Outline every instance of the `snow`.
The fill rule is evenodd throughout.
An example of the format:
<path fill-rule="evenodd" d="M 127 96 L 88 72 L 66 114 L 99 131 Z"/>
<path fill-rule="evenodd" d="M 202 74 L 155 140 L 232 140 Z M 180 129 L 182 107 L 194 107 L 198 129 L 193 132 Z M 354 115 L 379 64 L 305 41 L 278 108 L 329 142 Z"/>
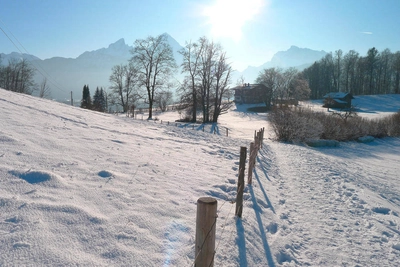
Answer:
<path fill-rule="evenodd" d="M 354 96 L 354 99 L 352 101 L 352 105 L 355 109 L 358 114 L 363 117 L 372 119 L 384 117 L 394 113 L 400 110 L 400 96 L 395 94 L 388 94 L 384 95 L 376 95 L 358 96 Z M 320 100 L 313 100 L 311 101 L 305 101 L 301 103 L 302 106 L 313 109 L 313 110 L 326 112 L 328 110 L 322 107 L 324 101 Z M 330 109 L 331 111 L 336 109 Z"/>
<path fill-rule="evenodd" d="M 168 123 L 180 118 L 177 113 L 169 112 L 157 115 L 159 121 L 149 121 L 93 112 L 47 100 L 0 90 L 0 266 L 193 266 L 197 198 L 210 195 L 218 200 L 215 266 L 400 266 L 400 260 L 400 163 L 400 138 L 376 139 L 371 143 L 346 142 L 337 147 L 312 148 L 305 145 L 293 145 L 274 141 L 265 115 L 246 112 L 245 106 L 234 107 L 230 112 L 221 116 L 216 135 L 211 127 L 204 130 Z M 240 146 L 249 146 L 255 130 L 266 127 L 266 139 L 257 159 L 252 186 L 245 185 L 243 219 L 235 218 L 234 211 Z M 373 114 L 390 113 L 387 108 L 379 110 L 377 103 Z M 229 137 L 225 136 L 225 127 L 229 128 Z"/>

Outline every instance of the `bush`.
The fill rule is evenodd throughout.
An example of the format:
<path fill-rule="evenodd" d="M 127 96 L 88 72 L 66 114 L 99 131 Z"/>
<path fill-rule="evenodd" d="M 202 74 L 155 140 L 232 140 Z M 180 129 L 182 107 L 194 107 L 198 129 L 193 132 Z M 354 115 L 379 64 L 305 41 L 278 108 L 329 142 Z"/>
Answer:
<path fill-rule="evenodd" d="M 321 134 L 323 128 L 321 123 L 313 116 L 311 111 L 305 109 L 299 108 L 292 109 L 288 107 L 282 108 L 274 108 L 270 115 L 270 119 L 272 123 L 273 128 L 278 140 L 283 141 L 303 141 L 318 138 Z"/>
<path fill-rule="evenodd" d="M 362 118 L 352 111 L 340 113 L 334 112 L 329 114 L 321 112 L 314 112 L 308 109 L 300 108 L 291 108 L 285 107 L 283 108 L 276 108 L 269 114 L 269 118 L 272 124 L 273 129 L 276 135 L 277 140 L 289 142 L 301 142 L 319 139 L 342 141 L 348 141 L 357 140 L 362 137 L 369 136 L 376 138 L 381 138 L 389 136 L 400 136 L 400 111 L 393 115 L 385 118 L 377 119 L 368 119 Z"/>
<path fill-rule="evenodd" d="M 400 109 L 399 111 L 391 116 L 387 119 L 387 128 L 389 136 L 400 136 Z"/>

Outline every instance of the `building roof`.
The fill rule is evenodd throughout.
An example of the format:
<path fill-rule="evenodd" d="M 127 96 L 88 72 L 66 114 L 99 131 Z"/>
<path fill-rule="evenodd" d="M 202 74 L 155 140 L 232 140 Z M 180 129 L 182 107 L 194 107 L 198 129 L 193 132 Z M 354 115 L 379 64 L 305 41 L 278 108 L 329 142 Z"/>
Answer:
<path fill-rule="evenodd" d="M 231 88 L 233 90 L 249 90 L 254 89 L 258 87 L 262 86 L 262 84 L 252 84 L 246 83 L 242 85 L 241 85 Z"/>
<path fill-rule="evenodd" d="M 350 94 L 350 95 L 352 99 L 354 98 L 350 93 L 342 92 L 333 92 L 329 93 L 322 97 L 325 98 L 340 99 L 344 98 L 348 95 Z"/>

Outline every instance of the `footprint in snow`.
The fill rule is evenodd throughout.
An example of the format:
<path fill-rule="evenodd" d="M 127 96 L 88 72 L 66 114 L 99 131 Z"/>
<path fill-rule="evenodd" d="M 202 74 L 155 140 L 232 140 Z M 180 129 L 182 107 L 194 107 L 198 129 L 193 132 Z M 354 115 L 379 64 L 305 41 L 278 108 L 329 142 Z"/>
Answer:
<path fill-rule="evenodd" d="M 49 173 L 38 171 L 33 171 L 21 172 L 13 170 L 14 171 L 9 171 L 10 174 L 20 178 L 31 184 L 35 184 L 44 182 L 48 181 L 52 179 L 52 175 L 49 174 Z"/>
<path fill-rule="evenodd" d="M 391 210 L 389 208 L 381 207 L 375 207 L 371 209 L 373 210 L 372 211 L 376 213 L 387 215 L 389 214 Z"/>
<path fill-rule="evenodd" d="M 99 176 L 103 178 L 109 178 L 113 176 L 114 175 L 110 172 L 103 170 L 99 172 L 98 175 Z"/>

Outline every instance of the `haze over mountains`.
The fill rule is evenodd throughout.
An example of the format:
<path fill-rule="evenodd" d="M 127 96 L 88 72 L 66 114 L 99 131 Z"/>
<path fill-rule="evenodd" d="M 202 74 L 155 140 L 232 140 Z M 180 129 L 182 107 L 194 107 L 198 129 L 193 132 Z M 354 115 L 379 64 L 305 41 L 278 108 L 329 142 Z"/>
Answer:
<path fill-rule="evenodd" d="M 126 44 L 124 39 L 122 38 L 107 47 L 92 51 L 86 51 L 76 58 L 71 58 L 55 57 L 43 60 L 33 55 L 16 53 L 6 54 L 1 53 L 2 65 L 7 64 L 9 59 L 14 58 L 24 58 L 30 61 L 36 69 L 35 82 L 39 85 L 43 79 L 44 74 L 48 79 L 48 83 L 51 89 L 51 97 L 59 101 L 69 100 L 72 90 L 74 99 L 79 100 L 81 97 L 83 85 L 88 84 L 92 95 L 96 87 L 102 87 L 106 89 L 110 86 L 109 81 L 109 77 L 113 66 L 121 64 L 126 64 L 131 57 L 130 50 L 134 47 Z M 277 67 L 285 68 L 290 67 L 295 67 L 299 69 L 303 69 L 327 54 L 326 52 L 292 46 L 289 50 L 277 52 L 271 60 L 260 66 L 250 66 L 243 71 L 235 71 L 232 76 L 232 84 L 235 84 L 238 78 L 243 76 L 246 82 L 253 83 L 260 71 L 266 68 Z M 177 64 L 180 65 L 182 61 L 182 57 L 178 52 L 184 45 L 179 44 L 175 39 L 166 33 L 164 33 L 167 37 L 168 42 L 172 47 Z M 176 81 L 181 81 L 184 75 L 177 71 L 175 77 Z"/>

